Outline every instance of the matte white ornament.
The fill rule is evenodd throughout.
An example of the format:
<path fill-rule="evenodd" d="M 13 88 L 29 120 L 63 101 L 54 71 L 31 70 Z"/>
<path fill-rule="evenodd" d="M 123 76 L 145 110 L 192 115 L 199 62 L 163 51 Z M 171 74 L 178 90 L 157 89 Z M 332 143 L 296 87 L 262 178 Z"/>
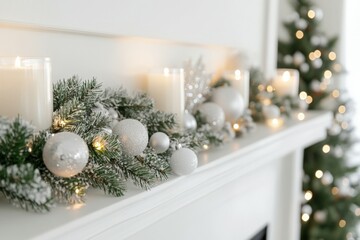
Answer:
<path fill-rule="evenodd" d="M 83 170 L 86 165 L 88 161 L 89 155 L 88 147 L 84 140 L 78 135 L 74 133 L 68 132 L 62 132 L 56 134 L 48 139 L 44 147 L 43 152 L 43 159 L 44 163 L 48 169 L 50 171 L 57 176 L 69 178 L 79 173 Z"/>
<path fill-rule="evenodd" d="M 308 72 L 310 68 L 308 64 L 306 63 L 302 63 L 300 66 L 300 71 L 304 73 Z"/>
<path fill-rule="evenodd" d="M 109 108 L 108 111 L 109 117 L 112 119 L 117 119 L 119 117 L 117 111 L 112 108 Z"/>
<path fill-rule="evenodd" d="M 302 30 L 306 29 L 308 25 L 306 20 L 305 20 L 301 18 L 302 19 L 298 19 L 295 23 L 295 25 L 298 29 Z"/>
<path fill-rule="evenodd" d="M 311 37 L 310 40 L 311 44 L 315 46 L 316 46 L 320 45 L 321 41 L 321 38 L 319 36 L 315 35 Z"/>
<path fill-rule="evenodd" d="M 293 61 L 293 57 L 290 55 L 285 55 L 283 59 L 284 63 L 287 64 L 291 64 Z"/>
<path fill-rule="evenodd" d="M 198 163 L 198 160 L 196 154 L 190 149 L 186 148 L 182 148 L 180 149 L 175 151 L 172 155 L 169 161 L 170 166 L 173 172 L 178 175 L 185 175 L 189 174 L 194 171 L 197 167 Z"/>
<path fill-rule="evenodd" d="M 319 104 L 320 108 L 324 110 L 333 111 L 337 108 L 339 104 L 338 104 L 337 100 L 330 95 L 326 97 L 321 100 Z"/>
<path fill-rule="evenodd" d="M 155 132 L 150 138 L 150 146 L 154 149 L 156 153 L 164 153 L 169 148 L 170 144 L 170 140 L 168 136 L 165 133 L 161 132 Z"/>
<path fill-rule="evenodd" d="M 301 52 L 297 51 L 298 52 L 295 52 L 293 56 L 293 60 L 294 64 L 298 66 L 305 62 L 305 58 L 303 54 Z"/>
<path fill-rule="evenodd" d="M 321 182 L 325 185 L 329 185 L 333 183 L 333 177 L 331 173 L 327 171 L 325 173 L 324 171 L 323 177 L 322 175 Z"/>
<path fill-rule="evenodd" d="M 262 110 L 263 114 L 266 119 L 272 119 L 280 117 L 280 110 L 278 106 L 274 105 L 267 105 L 269 106 L 264 106 Z"/>
<path fill-rule="evenodd" d="M 307 205 L 303 205 L 301 210 L 303 214 L 304 213 L 309 214 L 309 216 L 312 212 L 312 207 L 310 205 L 306 204 Z"/>
<path fill-rule="evenodd" d="M 314 217 L 315 221 L 319 222 L 317 223 L 321 223 L 325 222 L 325 221 L 327 217 L 327 212 L 323 210 L 319 210 L 314 213 Z"/>
<path fill-rule="evenodd" d="M 243 98 L 237 90 L 231 87 L 221 87 L 215 89 L 212 94 L 211 100 L 215 103 L 219 105 L 224 111 L 225 115 L 225 120 L 228 121 L 233 122 L 239 119 L 243 113 L 245 109 L 244 101 Z"/>
<path fill-rule="evenodd" d="M 197 123 L 195 117 L 191 114 L 189 112 L 185 111 L 184 116 L 184 121 L 183 126 L 185 130 L 189 130 L 193 131 L 196 130 L 197 126 Z"/>
<path fill-rule="evenodd" d="M 198 110 L 205 119 L 206 122 L 211 125 L 213 129 L 218 130 L 220 130 L 224 125 L 225 119 L 225 115 L 223 110 L 220 106 L 215 103 L 210 102 L 206 102 L 208 103 L 201 104 L 198 109 Z"/>
<path fill-rule="evenodd" d="M 148 133 L 146 128 L 140 121 L 133 119 L 126 119 L 119 122 L 114 126 L 113 131 L 114 134 L 118 135 L 118 138 L 122 145 L 122 149 L 125 153 L 129 155 L 134 156 L 141 154 L 145 149 L 148 143 Z"/>
<path fill-rule="evenodd" d="M 322 59 L 318 58 L 313 61 L 312 62 L 313 67 L 317 69 L 321 68 L 323 64 L 323 63 Z"/>
<path fill-rule="evenodd" d="M 320 81 L 315 79 L 316 80 L 312 80 L 310 84 L 310 89 L 315 92 L 319 92 L 321 89 L 321 83 Z"/>

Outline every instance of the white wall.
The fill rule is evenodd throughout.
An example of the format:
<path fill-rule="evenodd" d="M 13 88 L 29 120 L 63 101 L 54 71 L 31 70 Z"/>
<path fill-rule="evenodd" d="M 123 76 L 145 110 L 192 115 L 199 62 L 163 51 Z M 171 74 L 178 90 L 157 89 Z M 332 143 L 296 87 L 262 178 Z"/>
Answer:
<path fill-rule="evenodd" d="M 19 0 L 5 1 L 1 0 L 0 15 L 0 56 L 46 56 L 52 59 L 53 72 L 54 80 L 77 74 L 83 78 L 96 77 L 107 86 L 118 86 L 122 84 L 131 89 L 145 89 L 144 75 L 152 68 L 170 66 L 181 67 L 184 61 L 190 58 L 195 59 L 202 55 L 209 72 L 218 72 L 229 65 L 229 56 L 240 51 L 248 57 L 250 64 L 266 69 L 275 68 L 275 53 L 276 35 L 269 34 L 268 11 L 271 2 L 276 4 L 277 0 L 256 0 L 252 1 L 240 0 L 221 0 L 203 1 L 181 0 L 121 1 L 113 0 L 97 1 L 79 0 L 75 1 Z"/>

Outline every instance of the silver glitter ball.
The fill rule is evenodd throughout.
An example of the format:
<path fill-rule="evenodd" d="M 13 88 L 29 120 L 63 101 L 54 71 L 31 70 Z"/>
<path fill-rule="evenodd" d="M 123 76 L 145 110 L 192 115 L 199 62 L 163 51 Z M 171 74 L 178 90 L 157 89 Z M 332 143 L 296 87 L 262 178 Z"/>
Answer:
<path fill-rule="evenodd" d="M 129 155 L 134 156 L 141 154 L 145 149 L 148 143 L 148 133 L 146 128 L 140 121 L 133 119 L 126 119 L 117 123 L 113 128 L 113 133 L 119 136 L 118 138 L 122 145 L 122 149 L 125 153 Z"/>
<path fill-rule="evenodd" d="M 163 153 L 168 150 L 168 149 L 170 145 L 170 140 L 168 136 L 164 133 L 162 132 L 155 132 L 150 138 L 149 145 L 154 149 L 156 153 Z"/>
<path fill-rule="evenodd" d="M 172 155 L 169 161 L 170 166 L 172 171 L 176 174 L 181 176 L 182 175 L 186 175 L 191 173 L 197 168 L 198 162 L 197 155 L 190 149 L 186 148 L 182 148 L 180 149 L 175 151 Z"/>
<path fill-rule="evenodd" d="M 57 176 L 69 178 L 81 172 L 87 164 L 89 156 L 89 152 L 88 147 L 84 140 L 78 135 L 74 133 L 68 132 L 62 132 L 56 134 L 48 139 L 44 147 L 43 152 L 43 160 L 48 170 Z"/>
<path fill-rule="evenodd" d="M 201 114 L 205 119 L 205 120 L 212 128 L 216 130 L 220 130 L 224 125 L 225 121 L 225 115 L 223 110 L 220 106 L 216 104 L 211 102 L 206 102 L 208 103 L 201 104 L 198 109 Z"/>
<path fill-rule="evenodd" d="M 225 115 L 225 120 L 228 121 L 233 122 L 239 119 L 242 115 L 245 109 L 244 101 L 242 96 L 240 94 L 235 88 L 229 87 L 222 87 L 215 89 L 213 93 L 212 94 L 211 100 L 215 103 L 219 105 L 224 111 Z"/>
<path fill-rule="evenodd" d="M 192 131 L 196 130 L 197 126 L 197 123 L 195 117 L 193 115 L 186 111 L 184 114 L 183 121 L 183 125 L 185 129 L 185 130 L 189 130 Z"/>

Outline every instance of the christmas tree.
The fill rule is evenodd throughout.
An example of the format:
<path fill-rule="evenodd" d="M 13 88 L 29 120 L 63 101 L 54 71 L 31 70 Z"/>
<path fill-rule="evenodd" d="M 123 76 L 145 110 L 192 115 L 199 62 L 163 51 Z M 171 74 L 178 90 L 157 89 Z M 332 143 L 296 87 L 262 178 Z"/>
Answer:
<path fill-rule="evenodd" d="M 301 215 L 302 226 L 301 239 L 359 239 L 356 229 L 359 222 L 360 208 L 359 180 L 356 174 L 357 166 L 349 166 L 348 156 L 354 141 L 351 119 L 351 100 L 346 98 L 346 93 L 339 83 L 339 75 L 342 71 L 342 67 L 337 61 L 337 56 L 334 50 L 338 37 L 329 38 L 318 28 L 324 14 L 319 7 L 315 6 L 311 0 L 296 0 L 293 4 L 294 12 L 291 19 L 283 24 L 290 38 L 286 41 L 280 40 L 278 48 L 278 67 L 299 69 L 301 81 L 299 98 L 309 103 L 309 109 L 326 110 L 332 111 L 334 117 L 332 126 L 328 129 L 328 133 L 325 140 L 306 149 L 304 155 L 304 170 L 303 185 L 304 197 Z"/>

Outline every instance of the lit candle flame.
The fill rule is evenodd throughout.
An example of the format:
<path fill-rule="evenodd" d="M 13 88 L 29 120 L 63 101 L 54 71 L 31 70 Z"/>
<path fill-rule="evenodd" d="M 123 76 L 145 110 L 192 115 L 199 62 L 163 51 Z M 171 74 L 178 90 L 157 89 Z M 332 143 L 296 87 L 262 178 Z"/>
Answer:
<path fill-rule="evenodd" d="M 241 71 L 239 70 L 235 70 L 235 79 L 237 80 L 241 80 Z"/>
<path fill-rule="evenodd" d="M 20 68 L 21 64 L 21 59 L 18 55 L 15 60 L 15 68 Z"/>
<path fill-rule="evenodd" d="M 289 71 L 285 71 L 282 75 L 283 80 L 286 82 L 290 80 L 290 72 Z"/>

